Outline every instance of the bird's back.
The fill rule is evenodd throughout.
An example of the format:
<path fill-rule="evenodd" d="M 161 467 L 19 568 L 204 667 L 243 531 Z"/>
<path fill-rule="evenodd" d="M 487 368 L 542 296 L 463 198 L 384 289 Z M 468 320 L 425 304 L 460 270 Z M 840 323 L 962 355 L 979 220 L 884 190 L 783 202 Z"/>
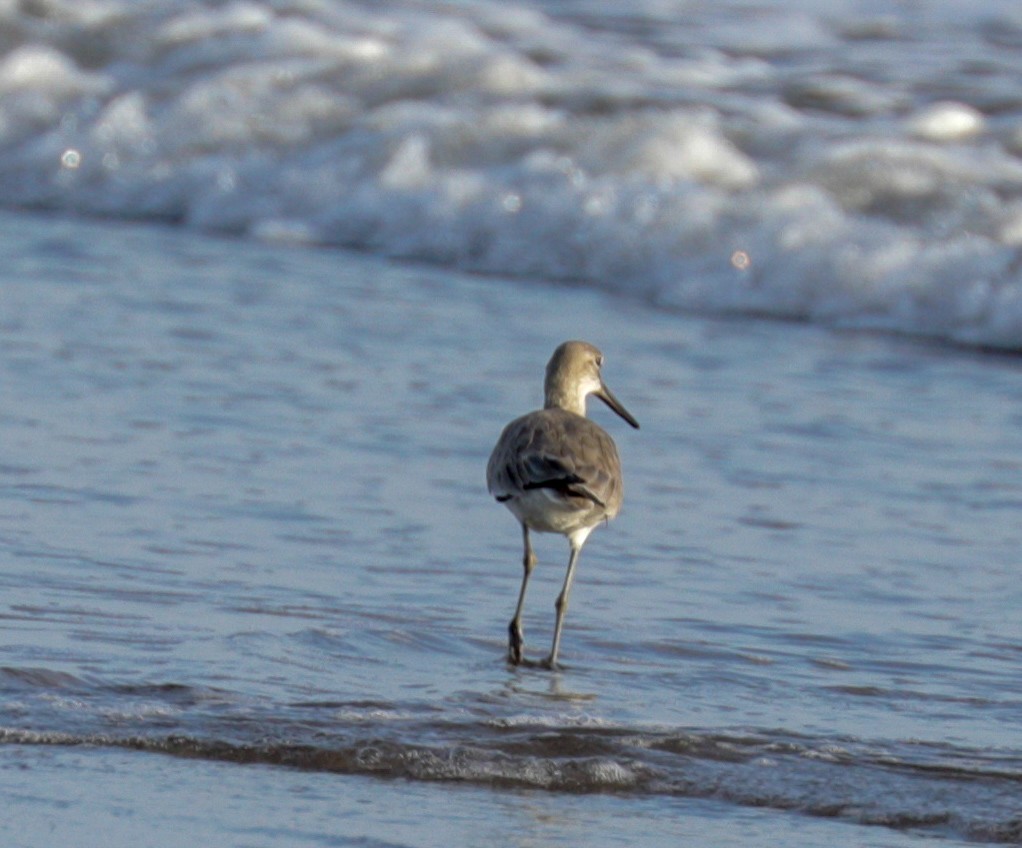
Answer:
<path fill-rule="evenodd" d="M 487 482 L 490 493 L 509 506 L 518 517 L 534 529 L 567 533 L 563 523 L 569 518 L 576 525 L 592 526 L 602 520 L 615 517 L 620 509 L 623 492 L 619 457 L 613 440 L 603 429 L 585 417 L 557 408 L 549 408 L 527 414 L 507 424 L 490 457 L 487 469 Z"/>

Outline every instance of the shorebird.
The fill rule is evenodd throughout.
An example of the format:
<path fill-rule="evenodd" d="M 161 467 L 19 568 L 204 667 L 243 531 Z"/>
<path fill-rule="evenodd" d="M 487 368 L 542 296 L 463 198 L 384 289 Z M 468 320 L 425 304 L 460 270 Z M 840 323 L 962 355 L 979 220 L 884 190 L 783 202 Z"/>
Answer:
<path fill-rule="evenodd" d="M 540 665 L 556 669 L 564 617 L 580 551 L 593 529 L 601 522 L 616 517 L 621 505 L 623 492 L 619 455 L 612 439 L 601 427 L 586 418 L 586 398 L 592 393 L 637 430 L 639 424 L 604 384 L 601 374 L 603 355 L 595 346 L 581 341 L 566 341 L 555 350 L 547 366 L 544 387 L 544 408 L 517 418 L 505 427 L 490 457 L 487 468 L 488 491 L 514 514 L 522 526 L 524 549 L 524 574 L 514 615 L 510 623 L 508 661 L 514 665 L 522 664 L 524 639 L 521 619 L 528 582 L 537 561 L 530 542 L 530 530 L 563 534 L 569 541 L 570 553 L 564 585 L 557 598 L 555 628 L 550 654 Z"/>

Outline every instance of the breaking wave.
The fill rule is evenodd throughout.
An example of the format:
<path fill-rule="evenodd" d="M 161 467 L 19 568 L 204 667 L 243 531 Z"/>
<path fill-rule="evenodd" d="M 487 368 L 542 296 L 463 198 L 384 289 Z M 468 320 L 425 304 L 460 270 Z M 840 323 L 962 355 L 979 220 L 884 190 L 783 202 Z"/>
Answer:
<path fill-rule="evenodd" d="M 860 4 L 785 5 L 635 3 L 627 14 L 599 3 L 475 3 L 452 6 L 390 0 L 381 3 L 250 0 L 226 3 L 50 0 L 0 6 L 0 195 L 7 206 L 179 223 L 202 230 L 291 243 L 342 246 L 495 274 L 573 281 L 671 309 L 748 313 L 921 335 L 983 346 L 1022 349 L 1022 94 L 1022 20 L 1002 3 L 978 3 L 944 14 L 930 3 L 864 12 Z"/>

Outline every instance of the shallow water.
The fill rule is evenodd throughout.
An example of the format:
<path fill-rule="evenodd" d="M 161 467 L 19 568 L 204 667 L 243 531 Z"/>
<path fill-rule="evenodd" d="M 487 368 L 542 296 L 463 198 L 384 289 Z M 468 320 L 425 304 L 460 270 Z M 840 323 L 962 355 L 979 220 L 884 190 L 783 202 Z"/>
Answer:
<path fill-rule="evenodd" d="M 160 227 L 3 215 L 0 293 L 0 621 L 0 781 L 7 802 L 0 828 L 7 844 L 48 845 L 79 833 L 104 834 L 105 844 L 183 844 L 481 844 L 499 836 L 515 844 L 700 844 L 903 845 L 938 836 L 948 843 L 1022 840 L 1019 660 L 1022 656 L 1018 572 L 1022 387 L 1017 359 L 788 323 L 702 320 L 574 288 L 469 276 L 367 256 L 213 239 Z M 549 351 L 568 336 L 600 344 L 608 382 L 643 425 L 633 432 L 597 403 L 590 413 L 615 436 L 627 474 L 624 512 L 587 543 L 567 620 L 560 673 L 506 668 L 504 638 L 520 579 L 520 537 L 512 517 L 485 495 L 484 461 L 504 421 L 536 405 Z M 537 538 L 540 566 L 526 611 L 527 653 L 545 653 L 567 552 L 561 538 Z"/>

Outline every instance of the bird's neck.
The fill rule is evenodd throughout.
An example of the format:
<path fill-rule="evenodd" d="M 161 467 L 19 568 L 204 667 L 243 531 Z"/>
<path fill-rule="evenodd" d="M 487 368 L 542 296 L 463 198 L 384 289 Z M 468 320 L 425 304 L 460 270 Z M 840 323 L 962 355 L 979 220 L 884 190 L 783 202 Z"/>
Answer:
<path fill-rule="evenodd" d="M 559 408 L 584 417 L 586 413 L 586 393 L 580 391 L 572 393 L 557 387 L 552 387 L 545 390 L 545 409 Z"/>

